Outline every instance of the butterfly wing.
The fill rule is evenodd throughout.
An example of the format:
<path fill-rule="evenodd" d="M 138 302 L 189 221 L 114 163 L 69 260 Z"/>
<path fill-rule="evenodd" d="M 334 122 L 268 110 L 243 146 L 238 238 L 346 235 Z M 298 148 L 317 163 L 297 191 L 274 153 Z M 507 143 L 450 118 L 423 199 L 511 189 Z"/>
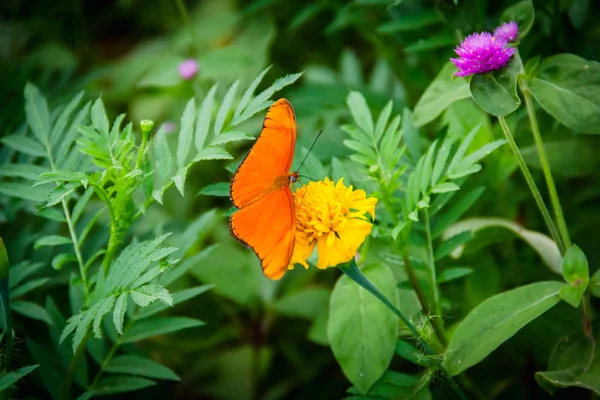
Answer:
<path fill-rule="evenodd" d="M 271 192 L 279 188 L 273 185 L 275 178 L 288 174 L 293 160 L 296 137 L 296 127 L 294 111 L 290 103 L 285 99 L 279 99 L 269 109 L 265 118 L 260 136 L 234 175 L 230 188 L 230 197 L 233 204 L 238 208 L 242 208 L 257 200 Z"/>
<path fill-rule="evenodd" d="M 234 213 L 230 218 L 230 229 L 233 236 L 240 241 L 251 248 L 257 255 L 261 261 L 261 265 L 266 276 L 272 279 L 280 279 L 286 271 L 293 251 L 295 236 L 295 214 L 292 194 L 289 186 L 285 186 L 272 192 Z"/>

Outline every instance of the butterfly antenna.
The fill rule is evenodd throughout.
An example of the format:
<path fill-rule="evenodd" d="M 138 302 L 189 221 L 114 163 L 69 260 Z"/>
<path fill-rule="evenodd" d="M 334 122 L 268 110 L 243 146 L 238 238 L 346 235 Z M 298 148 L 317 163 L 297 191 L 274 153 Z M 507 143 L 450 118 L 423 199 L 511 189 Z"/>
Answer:
<path fill-rule="evenodd" d="M 311 145 L 308 151 L 298 168 L 297 167 L 297 172 L 300 171 L 301 168 L 308 157 L 308 156 L 312 150 L 316 143 L 323 131 L 324 130 L 320 130 L 318 134 Z"/>

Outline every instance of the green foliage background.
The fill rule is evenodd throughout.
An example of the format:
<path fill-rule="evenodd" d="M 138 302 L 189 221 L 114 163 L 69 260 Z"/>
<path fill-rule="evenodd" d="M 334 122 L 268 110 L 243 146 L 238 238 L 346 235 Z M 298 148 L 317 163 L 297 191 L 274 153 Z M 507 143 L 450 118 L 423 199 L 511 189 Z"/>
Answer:
<path fill-rule="evenodd" d="M 0 231 L 9 259 L 0 262 L 0 295 L 6 316 L 9 298 L 15 339 L 3 334 L 3 373 L 0 386 L 7 398 L 59 398 L 108 395 L 120 398 L 255 399 L 354 398 L 455 398 L 433 357 L 416 356 L 418 344 L 390 312 L 337 270 L 295 269 L 275 283 L 263 277 L 256 257 L 230 237 L 226 217 L 232 212 L 227 184 L 258 132 L 270 101 L 285 96 L 294 105 L 299 129 L 295 164 L 304 157 L 318 130 L 324 131 L 300 173 L 311 178 L 340 178 L 380 199 L 373 233 L 360 250 L 362 272 L 416 325 L 424 339 L 448 351 L 443 364 L 458 381 L 471 395 L 494 398 L 574 398 L 600 392 L 600 366 L 594 335 L 583 336 L 579 303 L 583 293 L 573 289 L 581 279 L 592 296 L 588 317 L 597 311 L 600 276 L 594 276 L 600 257 L 597 240 L 600 158 L 600 85 L 598 78 L 600 4 L 594 1 L 376 0 L 333 1 L 133 0 L 95 2 L 41 1 L 3 3 L 0 42 Z M 574 246 L 563 259 L 549 235 L 496 119 L 485 112 L 504 116 L 543 194 L 547 195 L 526 111 L 518 95 L 484 101 L 486 77 L 451 80 L 453 48 L 469 33 L 491 29 L 512 18 L 522 27 L 519 51 L 533 93 L 540 127 Z M 559 104 L 548 82 L 556 82 L 556 68 L 577 68 L 582 58 L 592 62 L 592 72 L 572 78 L 573 100 Z M 190 57 L 198 62 L 199 72 L 191 81 L 180 78 L 177 65 Z M 432 307 L 424 311 L 410 280 L 418 280 Z M 441 322 L 451 340 L 444 344 L 434 335 L 435 324 Z M 156 122 L 151 136 L 142 132 L 140 120 Z M 405 271 L 406 263 L 414 264 L 415 277 Z M 4 332 L 10 331 L 11 320 L 1 320 Z"/>

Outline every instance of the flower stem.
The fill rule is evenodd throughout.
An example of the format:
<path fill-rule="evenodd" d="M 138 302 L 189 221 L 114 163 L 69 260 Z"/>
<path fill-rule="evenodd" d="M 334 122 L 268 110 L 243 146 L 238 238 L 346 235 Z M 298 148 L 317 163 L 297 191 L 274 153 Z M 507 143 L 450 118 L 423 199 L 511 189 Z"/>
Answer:
<path fill-rule="evenodd" d="M 74 355 L 71 359 L 67 373 L 63 382 L 59 397 L 60 400 L 66 400 L 70 398 L 70 390 L 71 384 L 80 362 L 81 358 L 85 356 L 87 346 L 88 336 L 89 332 L 87 332 L 76 351 Z"/>
<path fill-rule="evenodd" d="M 540 193 L 520 151 L 504 118 L 505 117 L 498 117 L 498 119 L 508 143 L 514 155 L 540 211 L 553 239 L 556 243 L 562 255 L 565 254 L 566 250 L 561 237 L 555 225 Z"/>
<path fill-rule="evenodd" d="M 551 201 L 554 214 L 565 248 L 569 249 L 572 245 L 559 198 L 557 192 L 555 184 L 548 161 L 542 138 L 540 132 L 534 107 L 531 93 L 523 81 L 519 79 L 519 86 L 524 98 L 530 122 L 532 133 L 535 140 L 542 168 L 548 189 L 549 194 Z"/>
<path fill-rule="evenodd" d="M 436 354 L 430 346 L 420 336 L 415 326 L 402 314 L 400 310 L 387 299 L 368 279 L 358 268 L 354 259 L 351 259 L 350 262 L 337 266 L 342 272 L 360 286 L 372 294 L 385 305 L 405 324 L 416 340 L 419 340 L 426 354 L 430 356 L 436 356 Z M 465 395 L 438 358 L 436 362 L 439 369 L 445 376 L 453 390 L 456 392 L 461 399 L 467 399 L 466 395 Z"/>

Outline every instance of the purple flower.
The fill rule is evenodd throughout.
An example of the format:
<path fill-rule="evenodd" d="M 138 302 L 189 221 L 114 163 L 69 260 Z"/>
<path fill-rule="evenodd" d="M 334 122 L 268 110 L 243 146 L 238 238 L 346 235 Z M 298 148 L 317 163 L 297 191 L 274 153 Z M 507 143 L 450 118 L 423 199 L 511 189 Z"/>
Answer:
<path fill-rule="evenodd" d="M 179 74 L 183 79 L 188 80 L 192 79 L 197 73 L 198 71 L 198 63 L 193 59 L 187 59 L 187 60 L 179 64 L 178 69 Z"/>
<path fill-rule="evenodd" d="M 450 58 L 459 70 L 453 75 L 461 77 L 488 72 L 499 69 L 506 65 L 508 61 L 515 51 L 515 48 L 506 47 L 506 40 L 496 38 L 487 32 L 473 34 L 465 38 L 455 50 L 459 58 Z"/>
<path fill-rule="evenodd" d="M 511 21 L 503 24 L 495 29 L 494 33 L 494 37 L 498 40 L 502 39 L 506 41 L 506 42 L 510 42 L 515 41 L 518 35 L 518 26 L 515 21 Z"/>
<path fill-rule="evenodd" d="M 170 121 L 165 121 L 162 126 L 162 130 L 166 133 L 164 134 L 168 134 L 174 131 L 176 127 L 174 122 Z"/>

